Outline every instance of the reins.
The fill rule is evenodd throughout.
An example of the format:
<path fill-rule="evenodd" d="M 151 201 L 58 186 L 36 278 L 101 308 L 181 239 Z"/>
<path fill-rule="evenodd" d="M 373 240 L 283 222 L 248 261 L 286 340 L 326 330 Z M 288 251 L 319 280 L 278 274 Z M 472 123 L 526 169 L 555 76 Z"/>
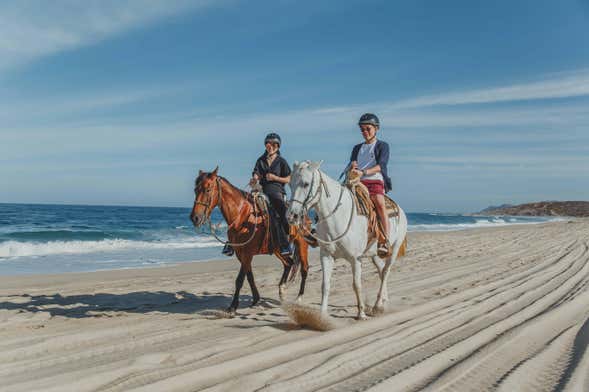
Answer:
<path fill-rule="evenodd" d="M 318 197 L 317 204 L 321 196 L 321 192 L 322 186 L 328 199 L 330 196 L 327 186 L 319 170 L 319 176 L 320 180 L 317 190 L 311 198 L 312 187 L 315 182 L 315 172 L 314 170 L 309 192 L 303 203 L 291 197 L 291 202 L 296 202 L 302 205 L 304 215 L 307 215 L 308 208 L 307 203 Z M 312 233 L 304 227 L 304 224 L 299 224 L 299 228 L 309 236 L 314 239 L 323 244 L 328 245 L 332 244 L 338 241 L 346 235 L 351 227 L 351 225 L 355 212 L 356 207 L 353 199 L 353 195 L 350 194 L 352 203 L 352 209 L 348 221 L 347 226 L 343 233 L 330 240 L 325 240 L 320 238 Z M 341 205 L 341 202 L 345 187 L 340 184 L 340 194 L 334 210 L 322 218 L 322 221 L 334 215 Z M 348 189 L 350 193 L 352 192 Z"/>
<path fill-rule="evenodd" d="M 229 246 L 234 247 L 239 247 L 244 246 L 251 242 L 255 236 L 258 223 L 256 219 L 254 219 L 254 227 L 251 235 L 245 242 L 239 243 L 231 243 L 222 239 L 218 237 L 213 227 L 211 219 L 210 214 L 207 214 L 208 210 L 216 207 L 220 207 L 222 196 L 221 180 L 217 176 L 217 181 L 218 199 L 216 204 L 211 207 L 211 198 L 209 198 L 208 203 L 203 202 L 195 201 L 196 204 L 205 205 L 205 216 L 209 215 L 207 217 L 208 222 L 211 233 L 217 241 Z M 255 217 L 256 215 L 256 201 L 254 198 L 252 201 L 253 207 L 253 211 Z M 230 227 L 235 222 L 233 222 L 227 226 Z"/>

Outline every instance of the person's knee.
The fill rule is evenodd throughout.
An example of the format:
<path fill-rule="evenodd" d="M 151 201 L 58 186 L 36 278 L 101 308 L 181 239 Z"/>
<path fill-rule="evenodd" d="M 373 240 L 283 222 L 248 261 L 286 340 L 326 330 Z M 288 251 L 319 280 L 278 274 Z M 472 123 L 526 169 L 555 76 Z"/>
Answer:
<path fill-rule="evenodd" d="M 375 194 L 370 196 L 374 204 L 379 208 L 383 208 L 385 205 L 385 203 L 383 195 L 377 194 Z"/>

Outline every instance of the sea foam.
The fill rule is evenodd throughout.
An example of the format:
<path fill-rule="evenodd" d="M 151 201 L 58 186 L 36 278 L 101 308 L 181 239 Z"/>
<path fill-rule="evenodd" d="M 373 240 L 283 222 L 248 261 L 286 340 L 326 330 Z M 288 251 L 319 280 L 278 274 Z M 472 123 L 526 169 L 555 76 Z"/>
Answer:
<path fill-rule="evenodd" d="M 53 241 L 41 243 L 13 241 L 0 242 L 0 258 L 6 258 L 28 256 L 40 256 L 70 254 L 84 254 L 98 252 L 109 252 L 127 250 L 179 249 L 208 248 L 210 247 L 221 246 L 221 244 L 213 238 L 207 236 L 188 241 L 150 242 L 119 239 L 112 239 L 96 241 Z"/>

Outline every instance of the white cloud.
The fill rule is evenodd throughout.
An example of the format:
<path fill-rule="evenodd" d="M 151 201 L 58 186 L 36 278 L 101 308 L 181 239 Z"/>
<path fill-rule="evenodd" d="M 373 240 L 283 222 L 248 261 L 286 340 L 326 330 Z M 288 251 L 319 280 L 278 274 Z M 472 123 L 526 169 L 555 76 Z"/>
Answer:
<path fill-rule="evenodd" d="M 205 0 L 196 1 L 182 0 L 161 1 L 157 0 L 129 0 L 125 1 L 109 0 L 61 1 L 24 0 L 16 2 L 3 2 L 0 6 L 0 70 L 16 66 L 44 56 L 95 43 L 128 30 L 135 29 L 187 10 L 208 6 L 213 1 Z"/>
<path fill-rule="evenodd" d="M 148 101 L 166 98 L 186 91 L 191 87 L 186 84 L 179 85 L 135 87 L 115 88 L 87 92 L 82 89 L 65 95 L 61 94 L 46 96 L 35 96 L 21 100 L 0 97 L 0 119 L 5 124 L 22 124 L 27 121 L 35 121 L 47 124 L 54 122 L 62 122 L 62 115 L 78 117 L 86 116 L 86 112 L 98 109 L 106 109 L 143 103 Z"/>
<path fill-rule="evenodd" d="M 405 110 L 442 106 L 453 106 L 471 104 L 482 104 L 549 99 L 559 99 L 589 96 L 589 70 L 583 69 L 578 71 L 556 73 L 548 75 L 538 81 L 523 83 L 515 83 L 510 85 L 452 92 L 448 92 L 434 95 L 426 95 L 390 102 L 381 102 L 359 105 L 337 106 L 314 109 L 312 112 L 318 114 L 337 114 L 353 112 L 358 113 L 365 111 L 384 112 L 401 112 Z"/>
<path fill-rule="evenodd" d="M 584 70 L 575 72 L 558 74 L 542 80 L 528 83 L 521 83 L 498 87 L 447 93 L 443 94 L 422 96 L 393 103 L 389 108 L 394 109 L 416 108 L 429 106 L 450 105 L 475 104 L 530 100 L 548 99 L 569 98 L 583 96 L 589 96 L 589 71 Z"/>

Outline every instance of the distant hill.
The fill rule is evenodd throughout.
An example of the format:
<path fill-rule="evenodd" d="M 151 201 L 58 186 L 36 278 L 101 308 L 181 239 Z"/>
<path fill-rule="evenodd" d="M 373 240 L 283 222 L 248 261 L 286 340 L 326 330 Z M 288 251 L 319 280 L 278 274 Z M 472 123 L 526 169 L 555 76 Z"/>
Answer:
<path fill-rule="evenodd" d="M 540 201 L 542 202 L 537 202 L 518 205 L 505 205 L 489 207 L 479 212 L 479 214 L 490 215 L 507 215 L 530 216 L 560 216 L 583 217 L 589 217 L 589 201 Z"/>
<path fill-rule="evenodd" d="M 479 212 L 479 214 L 484 214 L 490 211 L 494 211 L 496 210 L 508 208 L 513 207 L 515 206 L 511 204 L 501 204 L 503 205 L 495 206 L 490 206 L 486 208 Z"/>

